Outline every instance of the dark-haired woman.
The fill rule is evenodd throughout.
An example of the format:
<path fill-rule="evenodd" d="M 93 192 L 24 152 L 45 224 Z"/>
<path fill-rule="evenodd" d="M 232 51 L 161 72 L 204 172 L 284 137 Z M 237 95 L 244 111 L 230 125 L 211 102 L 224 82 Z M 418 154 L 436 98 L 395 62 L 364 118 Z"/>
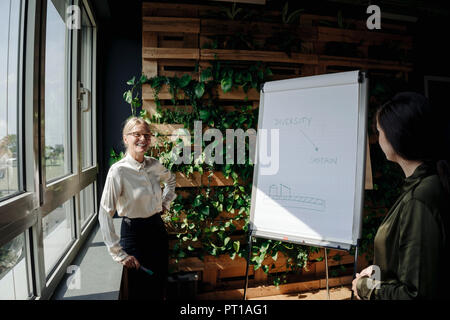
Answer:
<path fill-rule="evenodd" d="M 446 298 L 446 277 L 448 246 L 448 225 L 447 220 L 450 213 L 450 169 L 448 154 L 449 148 L 444 132 L 437 124 L 439 123 L 437 115 L 424 96 L 410 92 L 397 94 L 377 111 L 376 118 L 379 135 L 379 143 L 388 160 L 398 163 L 406 176 L 401 195 L 387 214 L 379 227 L 374 242 L 374 265 L 365 269 L 354 279 L 352 289 L 358 299 L 437 299 Z"/>

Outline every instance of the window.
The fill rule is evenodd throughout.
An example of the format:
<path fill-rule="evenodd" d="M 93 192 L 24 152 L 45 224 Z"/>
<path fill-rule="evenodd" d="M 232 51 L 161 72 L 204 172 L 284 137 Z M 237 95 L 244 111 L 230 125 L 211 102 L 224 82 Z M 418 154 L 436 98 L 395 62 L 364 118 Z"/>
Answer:
<path fill-rule="evenodd" d="M 95 87 L 96 27 L 94 17 L 87 0 L 44 0 L 40 1 L 0 0 L 0 299 L 25 299 L 39 296 L 43 299 L 50 298 L 56 284 L 89 234 L 90 228 L 95 227 L 97 166 L 96 162 L 95 127 L 96 122 Z M 67 27 L 68 17 L 79 12 L 80 30 Z M 76 90 L 82 84 L 83 88 L 81 98 Z"/>
<path fill-rule="evenodd" d="M 73 233 L 73 227 L 72 218 L 74 211 L 73 200 L 71 199 L 47 215 L 42 219 L 42 223 L 44 238 L 44 252 L 45 272 L 48 276 L 52 270 L 60 259 L 65 253 L 74 238 Z"/>
<path fill-rule="evenodd" d="M 47 5 L 45 57 L 45 158 L 46 180 L 50 181 L 71 173 L 70 127 L 70 83 L 71 47 L 71 34 L 70 29 L 66 28 L 65 20 L 66 10 L 68 5 L 68 1 L 54 1 L 48 0 Z"/>
<path fill-rule="evenodd" d="M 81 155 L 82 169 L 90 167 L 94 164 L 93 149 L 93 134 L 92 127 L 93 117 L 92 102 L 93 62 L 93 29 L 92 24 L 84 7 L 83 8 L 82 14 L 81 45 L 81 64 L 80 66 L 81 82 L 84 92 L 82 99 L 81 118 Z"/>
<path fill-rule="evenodd" d="M 80 192 L 80 220 L 82 228 L 83 228 L 88 221 L 91 216 L 95 213 L 95 196 L 94 198 L 95 190 L 95 184 L 91 184 Z"/>
<path fill-rule="evenodd" d="M 21 10 L 21 1 L 13 0 L 7 1 L 0 1 L 0 200 L 15 194 L 21 189 L 21 184 L 19 180 L 20 168 L 18 161 L 20 150 L 18 146 L 19 136 L 19 104 L 20 56 Z"/>
<path fill-rule="evenodd" d="M 0 248 L 0 300 L 6 300 L 25 299 L 29 297 L 30 293 L 28 289 L 27 266 L 27 262 L 25 248 L 25 238 L 24 234 L 21 234 Z"/>

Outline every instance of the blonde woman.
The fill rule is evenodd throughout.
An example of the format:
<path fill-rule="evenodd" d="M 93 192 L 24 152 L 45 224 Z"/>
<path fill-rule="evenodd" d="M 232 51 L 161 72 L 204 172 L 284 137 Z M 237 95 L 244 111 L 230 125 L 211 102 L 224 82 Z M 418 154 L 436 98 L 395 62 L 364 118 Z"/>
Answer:
<path fill-rule="evenodd" d="M 150 146 L 151 132 L 149 125 L 142 118 L 132 117 L 125 124 L 123 130 L 123 141 L 126 147 L 126 154 L 124 158 L 111 166 L 107 176 L 100 204 L 99 221 L 104 241 L 113 259 L 124 266 L 123 271 L 119 299 L 140 299 L 163 300 L 166 286 L 168 263 L 168 238 L 163 221 L 159 215 L 170 208 L 170 203 L 176 198 L 175 189 L 175 176 L 155 159 L 144 155 Z M 120 238 L 116 235 L 112 218 L 116 211 L 122 219 Z M 164 184 L 164 190 L 161 189 L 161 183 Z"/>

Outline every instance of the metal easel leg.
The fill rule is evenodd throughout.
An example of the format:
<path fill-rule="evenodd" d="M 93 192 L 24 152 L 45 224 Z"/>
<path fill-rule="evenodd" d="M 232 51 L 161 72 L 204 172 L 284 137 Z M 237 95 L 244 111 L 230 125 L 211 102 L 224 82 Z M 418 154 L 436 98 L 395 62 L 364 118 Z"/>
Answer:
<path fill-rule="evenodd" d="M 329 285 L 328 267 L 327 256 L 327 248 L 324 248 L 325 261 L 326 277 L 326 285 L 327 295 L 327 299 L 330 300 Z"/>
<path fill-rule="evenodd" d="M 355 249 L 355 256 L 354 267 L 353 278 L 351 279 L 355 279 L 357 270 L 358 262 L 358 256 L 360 243 L 360 239 L 358 239 L 357 242 Z M 351 300 L 355 299 L 354 298 L 354 293 L 352 289 L 351 296 Z"/>
<path fill-rule="evenodd" d="M 249 231 L 248 248 L 247 264 L 246 269 L 245 282 L 245 286 L 244 291 L 243 300 L 246 300 L 247 289 L 248 285 L 248 274 L 250 262 L 251 256 L 252 244 L 252 240 L 251 231 Z"/>

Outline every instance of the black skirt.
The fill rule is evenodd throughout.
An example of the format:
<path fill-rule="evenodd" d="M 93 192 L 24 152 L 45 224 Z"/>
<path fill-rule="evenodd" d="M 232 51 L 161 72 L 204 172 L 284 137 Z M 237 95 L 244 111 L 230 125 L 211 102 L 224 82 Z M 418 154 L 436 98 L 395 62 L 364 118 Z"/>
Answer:
<path fill-rule="evenodd" d="M 126 253 L 135 257 L 142 266 L 152 271 L 154 275 L 150 275 L 142 270 L 138 270 L 134 268 L 128 268 L 124 266 L 122 276 L 119 300 L 164 300 L 167 283 L 168 269 L 168 235 L 163 222 L 159 213 L 147 218 L 130 218 L 124 217 L 122 221 L 121 228 L 120 244 Z"/>

